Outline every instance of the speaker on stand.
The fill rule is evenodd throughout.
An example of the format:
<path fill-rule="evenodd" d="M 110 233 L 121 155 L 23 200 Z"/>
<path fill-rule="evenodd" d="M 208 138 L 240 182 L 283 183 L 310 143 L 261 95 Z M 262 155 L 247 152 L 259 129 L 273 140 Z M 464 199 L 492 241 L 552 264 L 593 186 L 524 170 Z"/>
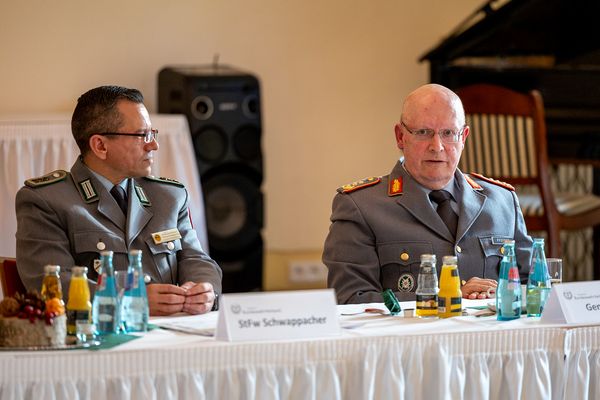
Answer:
<path fill-rule="evenodd" d="M 188 120 L 204 197 L 210 256 L 217 261 L 223 270 L 223 292 L 242 292 L 260 290 L 262 286 L 263 244 L 261 232 L 263 225 L 263 196 L 261 190 L 263 175 L 261 140 L 260 88 L 257 78 L 252 75 L 225 66 L 165 67 L 158 74 L 158 112 L 185 114 Z"/>

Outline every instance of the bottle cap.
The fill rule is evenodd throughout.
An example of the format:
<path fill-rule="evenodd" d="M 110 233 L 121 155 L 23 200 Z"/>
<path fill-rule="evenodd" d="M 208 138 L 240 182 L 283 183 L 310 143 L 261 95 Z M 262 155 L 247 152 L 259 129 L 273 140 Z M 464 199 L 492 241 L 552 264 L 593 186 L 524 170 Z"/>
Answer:
<path fill-rule="evenodd" d="M 447 255 L 445 256 L 444 256 L 442 260 L 444 265 L 457 265 L 457 257 L 455 256 Z"/>
<path fill-rule="evenodd" d="M 60 273 L 60 266 L 58 265 L 46 265 L 44 268 L 44 270 L 46 274 L 51 273 Z"/>
<path fill-rule="evenodd" d="M 88 270 L 88 268 L 84 266 L 74 266 L 71 268 L 71 272 L 74 274 L 87 274 Z"/>
<path fill-rule="evenodd" d="M 430 262 L 433 264 L 437 263 L 436 262 L 436 255 L 432 254 L 422 254 L 420 257 L 421 263 L 426 262 Z"/>

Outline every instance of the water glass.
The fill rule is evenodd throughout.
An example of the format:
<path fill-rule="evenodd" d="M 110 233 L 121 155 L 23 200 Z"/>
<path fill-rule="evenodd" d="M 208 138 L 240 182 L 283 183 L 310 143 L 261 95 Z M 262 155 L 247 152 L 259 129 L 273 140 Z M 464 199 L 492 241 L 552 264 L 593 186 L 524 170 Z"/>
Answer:
<path fill-rule="evenodd" d="M 548 272 L 550 276 L 552 286 L 553 285 L 558 283 L 562 283 L 562 259 L 558 258 L 547 258 L 546 260 L 548 268 Z"/>

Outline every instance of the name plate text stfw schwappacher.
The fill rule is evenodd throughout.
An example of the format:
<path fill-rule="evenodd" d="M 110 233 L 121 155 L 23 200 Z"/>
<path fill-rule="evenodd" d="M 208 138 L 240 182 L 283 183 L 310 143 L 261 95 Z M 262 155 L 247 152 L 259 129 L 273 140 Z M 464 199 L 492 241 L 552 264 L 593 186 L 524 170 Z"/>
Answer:
<path fill-rule="evenodd" d="M 224 294 L 220 299 L 217 327 L 215 336 L 217 340 L 230 341 L 246 341 L 292 339 L 314 338 L 340 335 L 341 330 L 338 315 L 334 292 L 331 288 L 321 290 L 310 290 L 254 293 L 232 294 Z"/>

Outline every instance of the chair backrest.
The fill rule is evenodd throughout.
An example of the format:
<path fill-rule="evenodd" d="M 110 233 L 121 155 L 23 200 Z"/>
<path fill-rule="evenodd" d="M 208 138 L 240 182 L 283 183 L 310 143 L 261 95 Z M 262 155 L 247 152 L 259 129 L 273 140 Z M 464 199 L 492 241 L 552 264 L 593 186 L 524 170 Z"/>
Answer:
<path fill-rule="evenodd" d="M 0 257 L 0 279 L 2 287 L 3 296 L 7 297 L 11 296 L 18 292 L 21 293 L 25 293 L 26 290 L 22 282 L 18 273 L 16 262 L 15 258 L 9 258 L 1 259 Z"/>
<path fill-rule="evenodd" d="M 537 217 L 524 211 L 526 224 L 539 227 L 552 233 L 552 248 L 558 248 L 558 213 L 550 183 L 546 130 L 543 101 L 539 92 L 535 90 L 523 94 L 504 87 L 490 84 L 476 84 L 460 88 L 456 92 L 464 105 L 467 121 L 471 129 L 464 149 L 459 166 L 463 172 L 475 172 L 516 185 L 533 185 L 538 189 L 534 192 L 541 197 L 544 213 Z"/>
<path fill-rule="evenodd" d="M 500 86 L 488 84 L 477 84 L 460 88 L 457 92 L 464 105 L 467 123 L 470 127 L 470 136 L 467 140 L 459 166 L 465 172 L 477 172 L 490 177 L 503 180 L 515 184 L 539 184 L 539 180 L 547 176 L 547 146 L 543 104 L 540 94 L 536 91 L 521 93 Z"/>

